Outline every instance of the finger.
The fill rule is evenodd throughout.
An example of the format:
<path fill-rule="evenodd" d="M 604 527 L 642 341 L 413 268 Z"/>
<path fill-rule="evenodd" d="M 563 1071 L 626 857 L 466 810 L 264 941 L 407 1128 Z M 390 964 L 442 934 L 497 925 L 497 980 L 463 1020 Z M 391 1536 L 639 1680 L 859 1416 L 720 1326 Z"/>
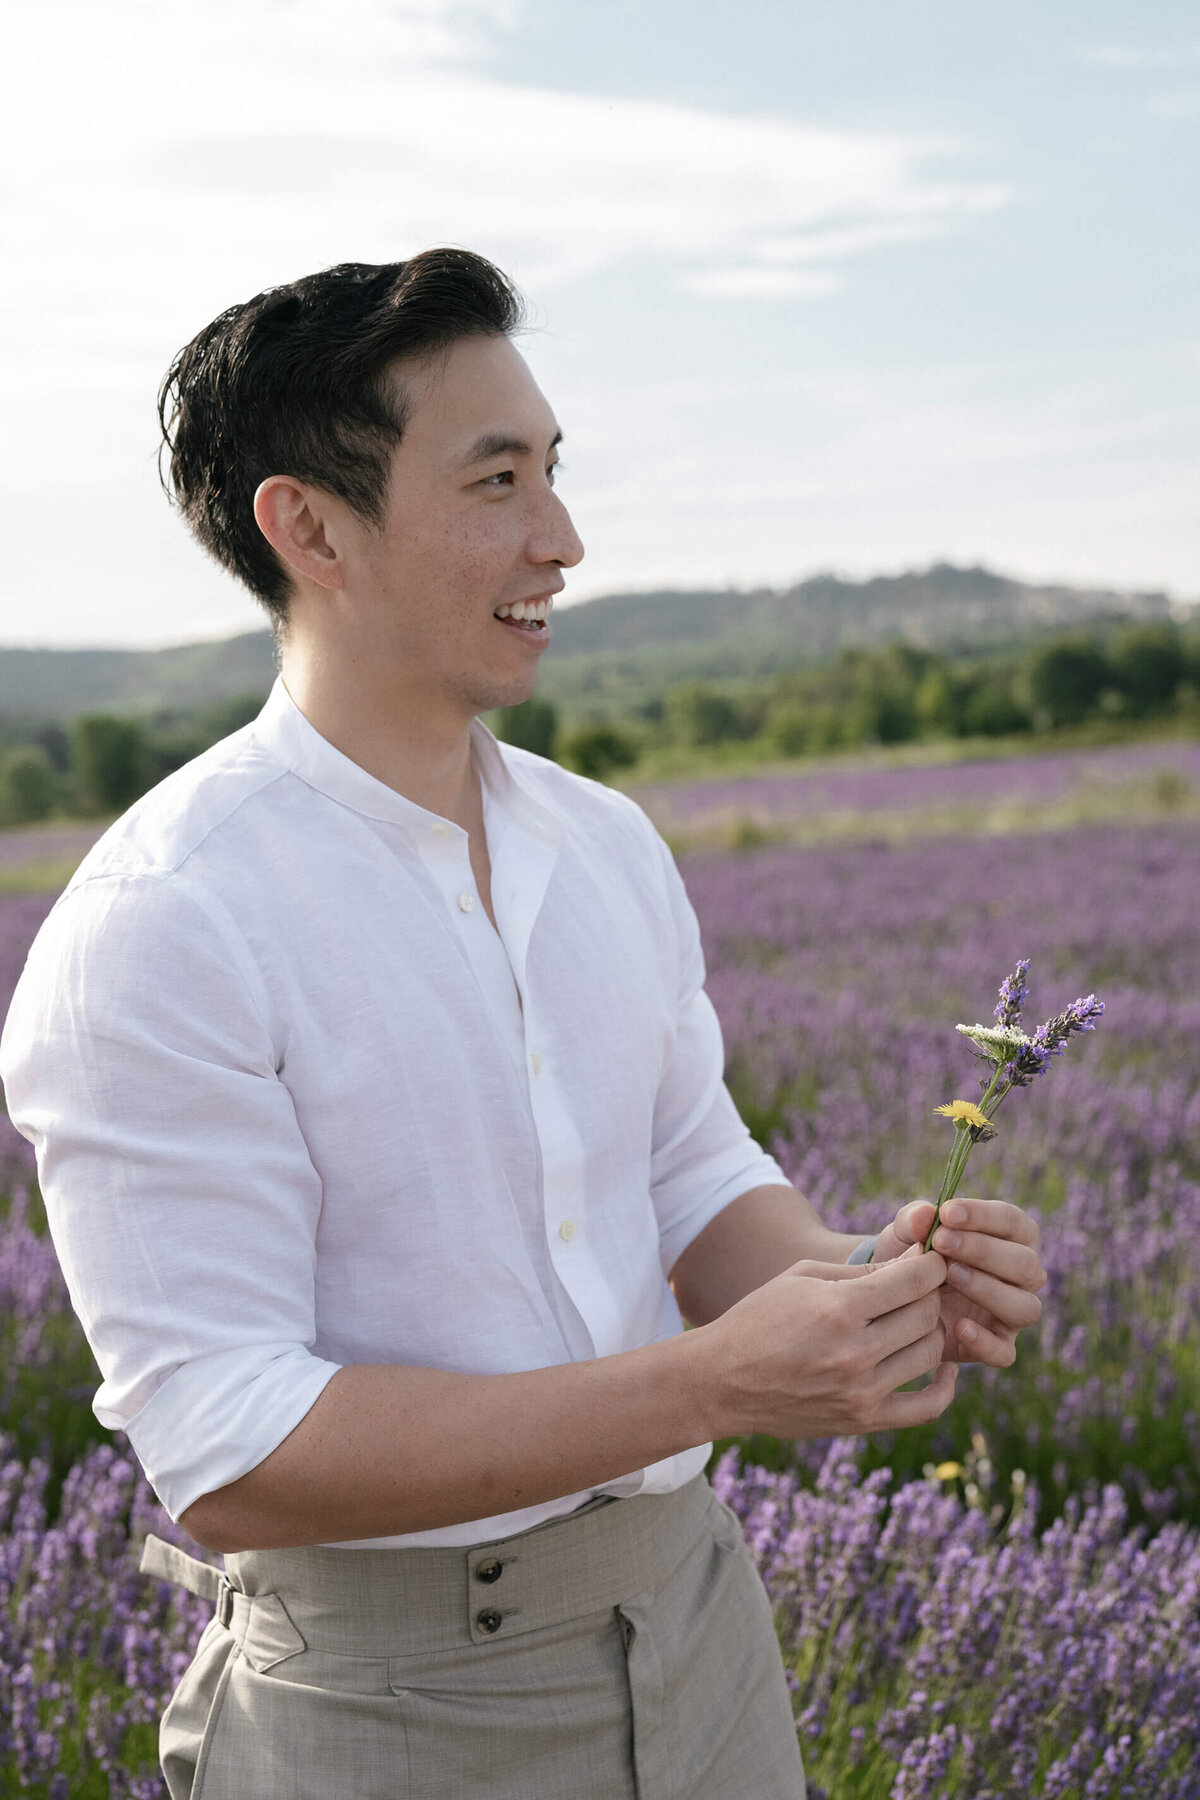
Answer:
<path fill-rule="evenodd" d="M 1029 1215 L 1013 1204 L 1003 1201 L 957 1198 L 942 1208 L 942 1223 L 949 1227 L 983 1233 L 992 1237 L 1010 1240 L 1036 1249 L 1040 1236 L 1039 1227 Z"/>
<path fill-rule="evenodd" d="M 936 1251 L 923 1252 L 914 1245 L 900 1257 L 882 1265 L 866 1265 L 867 1279 L 860 1283 L 852 1297 L 864 1325 L 921 1298 L 942 1286 L 945 1280 L 946 1263 Z"/>
<path fill-rule="evenodd" d="M 865 1329 L 869 1350 L 876 1363 L 881 1364 L 889 1357 L 910 1347 L 944 1325 L 942 1317 L 942 1297 L 946 1292 L 944 1287 L 874 1319 Z"/>
<path fill-rule="evenodd" d="M 940 1324 L 895 1353 L 882 1359 L 876 1368 L 875 1377 L 886 1392 L 891 1392 L 920 1377 L 933 1371 L 942 1363 L 945 1344 L 945 1332 Z"/>
<path fill-rule="evenodd" d="M 1019 1330 L 1036 1324 L 1043 1311 L 1041 1300 L 1026 1288 L 1006 1282 L 984 1272 L 956 1261 L 949 1264 L 947 1276 L 947 1286 L 994 1316 L 1001 1326 Z"/>
<path fill-rule="evenodd" d="M 940 1227 L 934 1238 L 934 1247 L 948 1259 L 984 1271 L 1008 1283 L 1036 1292 L 1047 1283 L 1046 1273 L 1034 1249 L 1026 1245 L 975 1232 Z"/>
<path fill-rule="evenodd" d="M 852 1265 L 825 1263 L 805 1259 L 791 1266 L 785 1273 L 791 1276 L 829 1281 L 856 1280 L 869 1276 L 871 1272 L 871 1265 Z"/>
<path fill-rule="evenodd" d="M 947 1335 L 945 1356 L 952 1357 L 957 1362 L 975 1362 L 999 1369 L 1011 1367 L 1016 1359 L 1015 1333 L 994 1328 L 974 1320 L 963 1318 L 955 1322 Z"/>
<path fill-rule="evenodd" d="M 880 1421 L 872 1430 L 899 1429 L 931 1422 L 941 1416 L 954 1398 L 957 1364 L 941 1363 L 932 1380 L 924 1389 L 891 1394 L 880 1409 Z"/>
<path fill-rule="evenodd" d="M 923 1200 L 908 1203 L 899 1210 L 894 1220 L 882 1233 L 874 1255 L 874 1261 L 887 1260 L 909 1246 L 917 1243 L 924 1244 L 933 1223 L 935 1209 L 933 1201 Z"/>

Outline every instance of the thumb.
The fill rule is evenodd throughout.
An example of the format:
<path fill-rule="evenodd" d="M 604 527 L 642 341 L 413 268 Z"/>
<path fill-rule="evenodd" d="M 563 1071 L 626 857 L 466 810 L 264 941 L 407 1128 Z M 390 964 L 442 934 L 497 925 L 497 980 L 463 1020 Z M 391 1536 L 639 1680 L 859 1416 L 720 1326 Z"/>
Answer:
<path fill-rule="evenodd" d="M 809 1261 L 802 1261 L 792 1266 L 788 1273 L 829 1281 L 852 1281 L 869 1278 L 879 1270 L 878 1260 L 868 1264 L 851 1265 Z M 891 1260 L 902 1260 L 922 1254 L 921 1245 L 914 1244 Z"/>
<path fill-rule="evenodd" d="M 933 1224 L 935 1209 L 933 1201 L 922 1200 L 908 1203 L 899 1210 L 894 1220 L 881 1232 L 872 1260 L 877 1263 L 893 1260 L 913 1245 L 923 1245 Z"/>

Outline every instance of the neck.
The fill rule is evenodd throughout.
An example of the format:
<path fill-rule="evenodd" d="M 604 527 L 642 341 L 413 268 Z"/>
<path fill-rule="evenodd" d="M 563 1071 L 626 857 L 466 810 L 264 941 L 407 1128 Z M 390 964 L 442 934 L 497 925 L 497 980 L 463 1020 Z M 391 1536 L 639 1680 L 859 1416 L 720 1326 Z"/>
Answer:
<path fill-rule="evenodd" d="M 436 703 L 430 694 L 413 692 L 401 677 L 320 653 L 320 647 L 285 642 L 281 655 L 281 674 L 288 694 L 313 727 L 340 752 L 409 801 L 466 827 L 477 805 L 477 785 L 470 754 L 470 718 Z"/>

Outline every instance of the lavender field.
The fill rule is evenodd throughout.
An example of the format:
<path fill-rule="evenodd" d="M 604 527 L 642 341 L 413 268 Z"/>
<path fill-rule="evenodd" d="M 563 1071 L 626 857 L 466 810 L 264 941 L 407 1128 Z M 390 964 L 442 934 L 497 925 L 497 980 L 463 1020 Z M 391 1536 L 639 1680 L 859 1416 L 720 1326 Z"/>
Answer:
<path fill-rule="evenodd" d="M 974 1063 L 953 1023 L 990 1019 L 997 985 L 1020 956 L 1032 958 L 1028 1017 L 1035 1022 L 1092 989 L 1107 1002 L 1100 1028 L 1001 1112 L 998 1139 L 975 1150 L 964 1191 L 1008 1196 L 1042 1222 L 1046 1315 L 1008 1372 L 964 1371 L 957 1400 L 939 1425 L 886 1440 L 724 1446 L 713 1480 L 739 1516 L 775 1603 L 814 1800 L 1200 1799 L 1200 827 L 1189 798 L 1200 755 L 1179 748 L 1172 788 L 1161 745 L 1148 762 L 1053 771 L 1053 758 L 982 767 L 949 792 L 947 803 L 981 827 L 996 792 L 1078 806 L 1080 790 L 1108 794 L 1107 821 L 1069 829 L 923 835 L 913 827 L 943 800 L 913 788 L 913 770 L 869 772 L 870 792 L 805 797 L 825 821 L 843 805 L 909 820 L 904 835 L 685 854 L 680 860 L 703 927 L 713 998 L 725 1028 L 730 1082 L 746 1118 L 834 1225 L 877 1230 L 901 1202 L 935 1189 L 951 1131 L 934 1106 L 975 1092 Z M 160 1797 L 153 1725 L 209 1612 L 204 1604 L 137 1577 L 135 1544 L 149 1527 L 180 1542 L 125 1450 L 93 1424 L 91 1362 L 71 1315 L 21 1146 L 9 1143 L 10 1197 L 1 1231 L 0 1520 L 0 1790 L 53 1798 Z M 50 896 L 0 895 L 0 1008 Z M 647 795 L 659 816 L 711 818 L 721 795 Z M 779 824 L 790 830 L 804 810 L 773 795 Z"/>
<path fill-rule="evenodd" d="M 874 838 L 892 842 L 932 835 L 1014 834 L 1074 827 L 1079 824 L 1200 815 L 1200 745 L 1180 740 L 1090 750 L 946 761 L 946 746 L 927 746 L 898 762 L 894 754 L 878 763 L 866 758 L 813 760 L 781 772 L 664 784 L 629 783 L 629 789 L 676 848 L 745 847 L 757 841 L 803 844 Z"/>

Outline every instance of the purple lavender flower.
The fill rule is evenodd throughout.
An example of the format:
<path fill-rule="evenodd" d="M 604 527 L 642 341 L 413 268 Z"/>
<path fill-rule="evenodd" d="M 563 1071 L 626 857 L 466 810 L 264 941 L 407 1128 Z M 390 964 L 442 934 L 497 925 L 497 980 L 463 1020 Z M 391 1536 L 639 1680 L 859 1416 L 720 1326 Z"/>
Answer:
<path fill-rule="evenodd" d="M 1026 979 L 1030 965 L 1030 959 L 1019 959 L 1013 973 L 1004 980 L 1000 987 L 998 1002 L 994 1014 L 997 1025 L 1004 1029 L 1019 1030 L 1021 1025 L 1021 1011 L 1028 992 Z"/>
<path fill-rule="evenodd" d="M 935 1191 L 944 1147 L 928 1098 L 957 1091 L 962 1058 L 943 1021 L 972 1016 L 981 968 L 1025 951 L 1040 969 L 1100 968 L 1122 1028 L 1056 1071 L 1056 1107 L 1027 1107 L 981 1162 L 979 1191 L 1017 1198 L 1041 1220 L 1048 1306 L 1013 1370 L 964 1369 L 955 1406 L 937 1426 L 858 1442 L 757 1443 L 750 1463 L 730 1455 L 713 1480 L 740 1518 L 779 1615 L 813 1794 L 886 1800 L 898 1779 L 966 1800 L 1080 1800 L 1085 1791 L 1150 1800 L 1198 1800 L 1196 1631 L 1200 1616 L 1200 1414 L 1194 1373 L 1200 1350 L 1200 1018 L 1196 824 L 1180 819 L 1070 834 L 857 844 L 685 858 L 738 1107 L 834 1229 L 867 1235 L 907 1197 Z M 182 1541 L 135 1472 L 127 1446 L 96 1457 L 90 1399 L 98 1379 L 57 1269 L 23 1141 L 11 1210 L 0 1196 L 0 1421 L 22 1441 L 0 1453 L 0 1789 L 51 1800 L 102 1793 L 116 1800 L 164 1800 L 154 1756 L 155 1723 L 212 1607 L 136 1575 L 136 1539 L 147 1528 Z M 0 1009 L 50 899 L 0 894 Z M 901 807 L 919 772 L 871 770 L 872 806 Z M 974 1428 L 986 1437 L 991 1474 L 975 1462 L 971 1503 L 963 1505 Z M 1024 1509 L 1013 1523 L 1020 1470 L 1029 1472 Z M 958 1738 L 948 1774 L 937 1774 L 954 1726 Z M 109 1694 L 89 1723 L 90 1695 Z M 973 772 L 937 771 L 949 785 Z"/>
<path fill-rule="evenodd" d="M 942 1208 L 958 1191 L 973 1144 L 995 1135 L 988 1123 L 1013 1087 L 1028 1085 L 1036 1075 L 1044 1073 L 1052 1056 L 1062 1054 L 1070 1034 L 1094 1029 L 1094 1019 L 1103 1013 L 1104 1005 L 1091 995 L 1079 1000 L 1039 1028 L 1031 1039 L 1019 1029 L 1019 1007 L 1026 995 L 1025 976 L 1031 963 L 1023 958 L 1001 986 L 995 1026 L 958 1024 L 956 1030 L 970 1038 L 986 1071 L 979 1083 L 984 1095 L 979 1103 L 956 1100 L 933 1110 L 955 1119 L 955 1136 L 935 1203 L 934 1217 L 924 1246 L 928 1251 L 941 1219 Z"/>
<path fill-rule="evenodd" d="M 832 1444 L 811 1489 L 727 1455 L 714 1474 L 714 1489 L 736 1514 L 775 1606 L 785 1664 L 797 1675 L 794 1700 L 812 1784 L 849 1792 L 876 1800 L 946 1800 L 957 1795 L 1023 1800 L 1030 1796 L 1139 1796 L 1139 1800 L 1195 1800 L 1200 1784 L 1194 1753 L 1200 1678 L 1192 1625 L 1200 1599 L 1200 1533 L 1175 1526 L 1150 1539 L 1129 1527 L 1124 1501 L 1114 1487 L 1095 1494 L 1038 1538 L 1030 1511 L 1002 1509 L 998 1522 L 945 1493 L 936 1478 L 887 1488 L 885 1470 L 863 1482 L 853 1440 Z"/>

